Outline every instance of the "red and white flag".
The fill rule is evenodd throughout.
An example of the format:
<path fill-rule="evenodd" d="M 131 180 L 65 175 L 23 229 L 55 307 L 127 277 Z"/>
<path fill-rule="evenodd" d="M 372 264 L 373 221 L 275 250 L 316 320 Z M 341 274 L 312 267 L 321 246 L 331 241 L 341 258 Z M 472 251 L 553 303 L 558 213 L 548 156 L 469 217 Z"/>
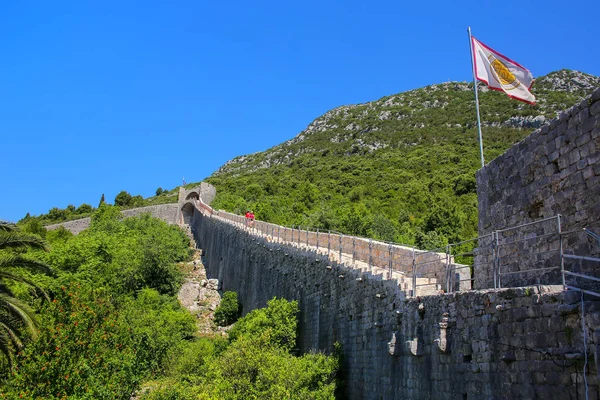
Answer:
<path fill-rule="evenodd" d="M 534 81 L 533 76 L 529 70 L 487 46 L 471 36 L 474 57 L 475 73 L 477 79 L 486 83 L 491 89 L 504 91 L 509 97 L 531 104 L 535 104 L 535 98 L 530 89 Z"/>

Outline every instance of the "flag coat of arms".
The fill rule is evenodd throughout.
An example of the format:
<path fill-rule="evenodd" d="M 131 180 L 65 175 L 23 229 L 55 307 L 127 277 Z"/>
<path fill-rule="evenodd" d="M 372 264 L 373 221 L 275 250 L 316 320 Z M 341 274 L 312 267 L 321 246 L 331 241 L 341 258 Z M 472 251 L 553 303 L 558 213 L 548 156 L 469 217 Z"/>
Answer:
<path fill-rule="evenodd" d="M 474 61 L 475 74 L 477 79 L 486 83 L 489 88 L 503 91 L 510 97 L 531 104 L 535 104 L 535 96 L 529 91 L 534 81 L 533 76 L 529 70 L 487 46 L 471 36 Z"/>

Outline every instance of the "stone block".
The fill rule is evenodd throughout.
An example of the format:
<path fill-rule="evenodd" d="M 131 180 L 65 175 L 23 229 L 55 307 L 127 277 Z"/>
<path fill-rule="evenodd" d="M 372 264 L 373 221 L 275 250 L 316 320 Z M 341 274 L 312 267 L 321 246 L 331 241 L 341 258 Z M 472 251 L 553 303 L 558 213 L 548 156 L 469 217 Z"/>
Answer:
<path fill-rule="evenodd" d="M 590 154 L 594 154 L 596 151 L 596 146 L 594 141 L 590 141 L 585 144 L 579 148 L 580 150 L 580 155 L 583 159 L 584 158 L 588 157 Z"/>
<path fill-rule="evenodd" d="M 581 109 L 578 114 L 578 116 L 579 124 L 583 124 L 589 117 L 590 116 L 589 109 L 587 106 L 587 100 L 584 100 L 585 103 L 586 101 L 586 107 Z"/>
<path fill-rule="evenodd" d="M 596 129 L 599 125 L 600 118 L 600 114 L 591 117 L 587 119 L 581 123 L 580 128 L 581 134 L 588 134 L 592 132 L 595 127 Z"/>
<path fill-rule="evenodd" d="M 571 116 L 568 121 L 568 125 L 567 125 L 569 129 L 572 128 L 576 127 L 580 122 L 580 120 L 578 114 L 579 110 L 575 110 L 574 107 L 571 112 Z"/>
<path fill-rule="evenodd" d="M 569 161 L 568 160 L 569 165 L 576 163 L 580 160 L 580 154 L 579 149 L 575 148 L 573 150 L 568 153 L 568 157 Z"/>
<path fill-rule="evenodd" d="M 536 385 L 545 385 L 546 383 L 546 377 L 545 373 L 537 371 L 534 371 L 532 374 L 533 384 Z"/>
<path fill-rule="evenodd" d="M 564 155 L 561 155 L 557 160 L 558 169 L 561 171 L 568 167 L 570 163 L 569 164 L 569 160 L 568 156 Z"/>
<path fill-rule="evenodd" d="M 519 307 L 521 308 L 514 309 L 513 312 L 513 317 L 515 321 L 521 322 L 527 319 L 528 317 L 528 311 L 526 307 Z"/>
<path fill-rule="evenodd" d="M 581 147 L 587 143 L 591 141 L 591 135 L 590 131 L 584 131 L 585 133 L 576 138 L 575 142 L 577 147 Z"/>
<path fill-rule="evenodd" d="M 600 114 L 600 102 L 596 101 L 598 102 L 593 103 L 589 109 L 590 114 L 593 115 Z"/>

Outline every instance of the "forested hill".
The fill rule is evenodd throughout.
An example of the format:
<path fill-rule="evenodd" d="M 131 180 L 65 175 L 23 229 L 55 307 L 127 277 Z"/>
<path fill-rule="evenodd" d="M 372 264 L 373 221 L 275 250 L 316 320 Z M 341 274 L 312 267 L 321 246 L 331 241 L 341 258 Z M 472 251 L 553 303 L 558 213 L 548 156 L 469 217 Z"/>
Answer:
<path fill-rule="evenodd" d="M 472 85 L 464 82 L 447 82 L 385 97 L 368 103 L 338 107 L 317 118 L 303 131 L 294 138 L 263 152 L 237 157 L 225 164 L 206 180 L 218 188 L 214 207 L 240 213 L 247 209 L 253 209 L 257 218 L 286 225 L 300 225 L 428 247 L 435 246 L 476 236 L 477 216 L 474 172 L 481 168 Z M 480 100 L 485 159 L 490 161 L 560 112 L 579 102 L 600 85 L 600 78 L 574 71 L 562 70 L 538 78 L 533 88 L 539 104 L 533 106 L 510 99 L 503 94 L 480 86 Z"/>

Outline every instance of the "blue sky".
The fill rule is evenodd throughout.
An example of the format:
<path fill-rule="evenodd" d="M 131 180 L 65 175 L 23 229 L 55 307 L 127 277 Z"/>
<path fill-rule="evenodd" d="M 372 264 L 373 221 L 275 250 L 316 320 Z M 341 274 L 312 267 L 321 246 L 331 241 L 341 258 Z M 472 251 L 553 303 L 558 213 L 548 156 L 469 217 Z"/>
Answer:
<path fill-rule="evenodd" d="M 337 106 L 374 100 L 384 96 L 449 80 L 472 80 L 466 27 L 470 25 L 476 38 L 530 69 L 536 77 L 566 67 L 600 76 L 600 45 L 596 38 L 600 1 L 586 0 L 573 4 L 556 1 L 364 1 L 224 1 L 145 1 L 106 1 L 6 2 L 0 14 L 0 152 L 0 219 L 16 221 L 29 212 L 35 216 L 52 208 L 87 203 L 96 206 L 103 192 L 110 203 L 121 189 L 148 197 L 159 187 L 170 189 L 180 184 L 183 175 L 188 182 L 203 180 L 234 156 L 265 150 L 297 135 L 316 117 Z"/>

